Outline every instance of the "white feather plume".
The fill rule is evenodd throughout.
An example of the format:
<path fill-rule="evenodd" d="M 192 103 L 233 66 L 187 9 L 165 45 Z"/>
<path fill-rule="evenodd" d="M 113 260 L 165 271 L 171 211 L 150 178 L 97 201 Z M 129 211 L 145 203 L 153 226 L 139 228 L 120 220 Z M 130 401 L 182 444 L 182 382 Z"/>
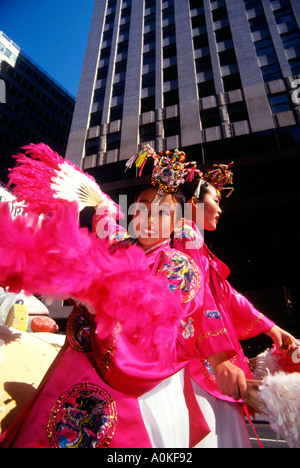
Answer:
<path fill-rule="evenodd" d="M 26 154 L 20 153 L 13 157 L 17 159 L 17 163 L 14 168 L 10 170 L 10 180 L 9 184 L 14 186 L 13 191 L 18 201 L 24 203 L 23 207 L 24 211 L 34 212 L 40 215 L 49 214 L 53 214 L 68 202 L 77 202 L 79 206 L 79 211 L 88 206 L 97 208 L 100 205 L 108 210 L 112 217 L 118 219 L 123 216 L 119 206 L 107 195 L 103 192 L 92 176 L 86 173 L 78 167 L 62 157 L 48 146 L 43 143 L 31 144 L 22 148 Z"/>
<path fill-rule="evenodd" d="M 269 374 L 273 374 L 280 371 L 283 371 L 287 373 L 300 372 L 300 349 L 299 340 L 295 340 L 293 344 L 295 350 L 292 356 L 283 354 L 278 351 L 275 346 L 261 353 L 257 357 L 248 359 L 250 369 L 251 369 L 254 380 L 260 380 Z"/>
<path fill-rule="evenodd" d="M 56 198 L 60 198 L 71 202 L 73 201 L 77 201 L 79 205 L 79 211 L 81 211 L 84 207 L 89 206 L 95 207 L 101 204 L 104 204 L 112 215 L 116 215 L 118 211 L 118 207 L 100 188 L 96 182 L 83 173 L 79 171 L 73 166 L 65 162 L 59 165 L 59 170 L 56 170 L 57 177 L 52 178 L 52 182 L 51 187 L 55 192 L 53 196 Z"/>
<path fill-rule="evenodd" d="M 249 359 L 249 364 L 252 371 L 254 381 L 255 380 L 261 380 L 270 373 L 273 374 L 282 370 L 279 360 L 279 356 L 273 352 L 273 349 L 268 349 L 263 352 L 259 354 L 256 358 Z"/>
<path fill-rule="evenodd" d="M 263 379 L 258 391 L 258 395 L 263 403 L 261 410 L 265 415 L 271 427 L 279 436 L 283 437 L 291 448 L 300 448 L 300 373 L 294 373 L 288 374 L 281 371 L 272 375 L 270 374 Z"/>

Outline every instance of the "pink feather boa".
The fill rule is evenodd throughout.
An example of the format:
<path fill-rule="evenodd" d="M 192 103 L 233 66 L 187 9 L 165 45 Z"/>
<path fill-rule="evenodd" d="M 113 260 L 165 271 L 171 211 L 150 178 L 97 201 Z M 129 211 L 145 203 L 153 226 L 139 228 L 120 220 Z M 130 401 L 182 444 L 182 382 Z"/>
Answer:
<path fill-rule="evenodd" d="M 52 214 L 64 204 L 68 203 L 67 201 L 54 198 L 55 191 L 51 188 L 52 178 L 57 176 L 55 171 L 59 170 L 59 165 L 66 161 L 63 158 L 42 142 L 37 145 L 31 144 L 22 148 L 25 150 L 25 154 L 21 153 L 13 156 L 17 161 L 16 166 L 10 170 L 9 179 L 9 186 L 14 184 L 13 192 L 17 197 L 17 201 L 21 203 L 25 202 L 24 211 L 32 211 L 38 214 Z"/>
<path fill-rule="evenodd" d="M 75 172 L 96 184 L 95 179 L 67 160 L 66 160 L 44 143 L 38 144 L 32 144 L 23 147 L 25 154 L 21 153 L 13 156 L 17 161 L 16 167 L 10 169 L 9 180 L 9 186 L 13 185 L 13 192 L 25 212 L 31 211 L 40 214 L 52 214 L 70 202 L 58 195 L 53 187 L 53 183 L 62 169 L 62 167 L 71 167 Z M 109 200 L 114 207 L 117 214 L 117 220 L 122 215 L 119 208 L 107 195 L 103 193 L 104 200 Z"/>
<path fill-rule="evenodd" d="M 109 336 L 119 323 L 123 332 L 129 336 L 139 337 L 139 345 L 145 349 L 151 345 L 153 351 L 163 352 L 167 349 L 173 353 L 179 324 L 183 314 L 179 295 L 170 292 L 167 281 L 152 275 L 143 253 L 138 247 L 132 246 L 126 249 L 122 249 L 112 255 L 107 248 L 106 241 L 97 238 L 86 230 L 77 227 L 77 203 L 68 203 L 52 217 L 46 217 L 41 220 L 34 212 L 12 219 L 8 204 L 0 202 L 0 284 L 4 287 L 9 287 L 10 292 L 18 292 L 22 289 L 28 294 L 38 294 L 48 297 L 61 299 L 71 297 L 87 305 L 91 313 L 95 314 L 98 337 L 103 339 Z"/>

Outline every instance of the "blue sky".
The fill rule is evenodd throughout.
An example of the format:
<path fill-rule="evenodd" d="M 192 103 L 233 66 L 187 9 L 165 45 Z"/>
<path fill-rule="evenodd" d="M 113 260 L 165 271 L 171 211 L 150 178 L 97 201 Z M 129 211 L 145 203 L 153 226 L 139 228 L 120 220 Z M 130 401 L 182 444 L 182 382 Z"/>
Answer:
<path fill-rule="evenodd" d="M 0 0 L 0 29 L 22 49 L 27 55 L 60 84 L 76 97 L 87 43 L 94 2 L 94 0 Z"/>

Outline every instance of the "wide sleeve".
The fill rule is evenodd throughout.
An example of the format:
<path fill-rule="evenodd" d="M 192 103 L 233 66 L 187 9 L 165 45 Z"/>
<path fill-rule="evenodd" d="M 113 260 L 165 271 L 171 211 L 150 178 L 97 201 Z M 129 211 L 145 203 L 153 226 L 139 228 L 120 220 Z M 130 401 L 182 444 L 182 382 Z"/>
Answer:
<path fill-rule="evenodd" d="M 154 270 L 155 276 L 165 276 L 169 282 L 169 290 L 174 291 L 179 290 L 184 313 L 184 317 L 181 321 L 178 335 L 178 339 L 183 352 L 189 353 L 190 356 L 196 357 L 202 359 L 206 359 L 214 354 L 226 352 L 230 358 L 236 354 L 236 350 L 230 338 L 229 331 L 220 312 L 219 312 L 209 288 L 204 272 L 201 267 L 201 263 L 196 261 L 185 253 L 171 249 L 162 253 L 159 262 Z"/>
<path fill-rule="evenodd" d="M 225 288 L 228 304 L 228 308 L 239 340 L 245 340 L 266 332 L 270 330 L 275 325 L 274 322 L 267 318 L 263 313 L 256 309 L 246 297 L 239 293 L 232 287 L 227 280 L 225 283 Z"/>
<path fill-rule="evenodd" d="M 201 316 L 201 322 L 199 328 L 199 334 L 197 338 L 196 345 L 202 357 L 206 359 L 213 355 L 225 352 L 229 358 L 233 357 L 236 353 L 237 349 L 236 343 L 232 340 L 232 336 L 230 326 L 228 322 L 216 305 L 213 297 L 208 290 L 206 292 L 205 302 Z"/>

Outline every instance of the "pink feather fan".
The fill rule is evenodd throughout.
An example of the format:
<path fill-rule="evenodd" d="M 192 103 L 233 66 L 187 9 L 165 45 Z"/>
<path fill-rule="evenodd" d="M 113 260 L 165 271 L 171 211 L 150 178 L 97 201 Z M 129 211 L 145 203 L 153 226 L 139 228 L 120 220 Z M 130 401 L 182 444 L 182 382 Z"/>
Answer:
<path fill-rule="evenodd" d="M 25 154 L 20 153 L 14 156 L 17 160 L 17 165 L 11 170 L 9 175 L 10 181 L 9 185 L 14 185 L 13 191 L 17 198 L 18 202 L 25 203 L 24 211 L 32 211 L 38 214 L 52 214 L 68 202 L 77 201 L 80 211 L 86 206 L 97 206 L 101 204 L 109 209 L 111 215 L 115 215 L 117 219 L 121 214 L 119 210 L 119 206 L 112 201 L 100 188 L 93 177 L 85 173 L 75 165 L 64 159 L 45 144 L 41 143 L 35 145 L 34 143 L 24 147 Z"/>
<path fill-rule="evenodd" d="M 1 203 L 0 208 L 0 285 L 8 288 L 12 292 L 19 292 L 22 288 L 28 294 L 39 294 L 48 297 L 61 299 L 71 297 L 85 304 L 95 317 L 97 324 L 97 332 L 100 338 L 105 338 L 112 334 L 116 326 L 120 326 L 123 332 L 129 336 L 135 336 L 143 350 L 149 348 L 158 353 L 173 353 L 176 340 L 178 326 L 183 315 L 179 296 L 169 291 L 167 280 L 153 276 L 140 249 L 134 246 L 120 250 L 113 255 L 109 253 L 106 242 L 89 233 L 86 229 L 77 228 L 77 206 L 74 202 L 63 207 L 52 217 L 46 217 L 41 220 L 37 214 L 31 213 L 12 219 L 7 203 Z"/>

